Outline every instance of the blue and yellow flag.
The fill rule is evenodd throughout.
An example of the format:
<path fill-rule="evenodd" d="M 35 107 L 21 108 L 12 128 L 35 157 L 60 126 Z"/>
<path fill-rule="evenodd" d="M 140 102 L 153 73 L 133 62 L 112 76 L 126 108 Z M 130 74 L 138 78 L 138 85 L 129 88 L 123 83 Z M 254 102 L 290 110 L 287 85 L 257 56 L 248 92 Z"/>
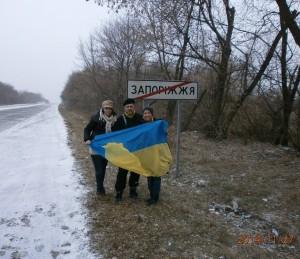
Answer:
<path fill-rule="evenodd" d="M 114 165 L 145 176 L 161 176 L 167 173 L 169 170 L 172 158 L 167 142 L 167 122 L 162 120 L 158 120 L 153 122 L 147 123 L 134 127 L 114 132 L 96 136 L 91 144 L 91 148 L 98 154 L 105 158 Z"/>

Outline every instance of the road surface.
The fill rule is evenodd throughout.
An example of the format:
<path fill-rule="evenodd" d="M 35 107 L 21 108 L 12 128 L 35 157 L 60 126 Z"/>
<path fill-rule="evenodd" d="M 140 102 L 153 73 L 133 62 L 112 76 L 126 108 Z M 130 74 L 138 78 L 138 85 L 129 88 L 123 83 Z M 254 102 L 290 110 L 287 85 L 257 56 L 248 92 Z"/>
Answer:
<path fill-rule="evenodd" d="M 79 183 L 79 176 L 70 150 L 67 144 L 67 132 L 62 118 L 55 105 L 38 105 L 34 106 L 0 106 L 0 158 L 1 163 L 0 174 L 0 258 L 96 258 L 89 250 L 88 240 L 86 236 L 87 230 L 85 224 L 85 211 L 81 204 L 84 191 Z"/>

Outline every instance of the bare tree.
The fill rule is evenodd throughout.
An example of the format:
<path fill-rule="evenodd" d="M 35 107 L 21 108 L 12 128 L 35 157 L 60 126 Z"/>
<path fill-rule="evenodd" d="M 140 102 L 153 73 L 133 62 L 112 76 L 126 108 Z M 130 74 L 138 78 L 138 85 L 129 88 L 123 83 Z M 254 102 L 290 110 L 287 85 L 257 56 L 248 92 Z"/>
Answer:
<path fill-rule="evenodd" d="M 194 1 L 174 1 L 153 0 L 149 1 L 140 1 L 140 5 L 136 6 L 136 12 L 139 13 L 144 12 L 141 18 L 144 23 L 145 28 L 148 28 L 148 35 L 150 50 L 156 57 L 160 65 L 165 80 L 183 80 L 184 76 L 186 57 L 186 53 L 188 48 L 189 34 L 190 33 L 192 14 L 194 6 Z M 167 110 L 167 119 L 171 125 L 172 124 L 176 106 L 176 102 L 171 100 L 172 101 L 168 101 Z"/>
<path fill-rule="evenodd" d="M 98 48 L 96 40 L 94 36 L 90 35 L 89 41 L 85 44 L 81 42 L 79 48 L 79 54 L 81 59 L 83 63 L 85 73 L 88 74 L 91 79 L 92 82 L 91 87 L 92 85 L 93 94 L 99 101 L 101 97 L 104 98 L 106 97 L 105 94 L 103 87 L 99 81 L 100 65 L 101 60 L 99 58 L 99 48 Z M 81 87 L 85 87 L 84 85 Z"/>
<path fill-rule="evenodd" d="M 280 14 L 286 26 L 290 31 L 295 41 L 298 45 L 300 48 L 300 27 L 297 23 L 296 19 L 300 12 L 295 9 L 296 10 L 291 11 L 289 6 L 288 5 L 286 0 L 276 0 L 276 2 L 279 8 Z"/>
<path fill-rule="evenodd" d="M 281 67 L 281 88 L 283 100 L 283 117 L 281 129 L 281 133 L 278 139 L 277 143 L 287 146 L 288 145 L 289 133 L 288 135 L 290 117 L 296 93 L 298 89 L 300 78 L 300 66 L 297 64 L 293 71 L 290 73 L 288 73 L 288 62 L 287 57 L 288 45 L 288 41 L 287 24 L 283 14 L 280 12 L 281 22 L 281 28 L 283 32 L 281 51 L 280 61 Z"/>
<path fill-rule="evenodd" d="M 122 104 L 127 92 L 126 83 L 128 79 L 131 68 L 135 68 L 135 74 L 139 70 L 143 63 L 144 57 L 146 51 L 144 41 L 144 35 L 140 28 L 139 20 L 131 19 L 127 16 L 111 23 L 107 25 L 96 34 L 97 41 L 101 49 L 101 55 L 104 60 L 106 65 L 111 65 L 118 73 L 119 90 L 118 95 L 118 102 Z"/>
<path fill-rule="evenodd" d="M 263 85 L 266 78 L 275 76 L 269 67 L 274 60 L 274 56 L 281 56 L 281 83 L 276 86 L 282 88 L 283 102 L 287 105 L 284 109 L 285 117 L 284 136 L 286 132 L 287 119 L 291 113 L 291 104 L 297 91 L 297 67 L 286 69 L 284 64 L 289 62 L 284 57 L 284 45 L 289 49 L 289 38 L 285 36 L 286 29 L 279 25 L 282 24 L 291 31 L 297 43 L 297 24 L 296 20 L 298 12 L 289 10 L 296 6 L 295 1 L 290 1 L 290 6 L 284 1 L 272 1 L 266 2 L 243 0 L 243 6 L 238 6 L 240 3 L 227 0 L 152 0 L 148 1 L 134 0 L 118 0 L 114 1 L 98 0 L 99 4 L 106 4 L 116 10 L 123 8 L 130 8 L 139 19 L 143 29 L 147 31 L 146 35 L 148 46 L 145 56 L 148 62 L 158 61 L 165 80 L 184 80 L 188 77 L 187 68 L 200 65 L 209 69 L 214 76 L 207 87 L 206 98 L 210 99 L 211 109 L 211 136 L 222 138 L 227 136 L 235 117 L 239 112 L 245 101 L 255 90 L 258 85 Z M 175 108 L 175 103 L 171 101 L 168 104 L 168 120 L 172 121 Z M 191 115 L 187 116 L 190 121 L 199 103 L 191 111 Z M 280 8 L 280 17 L 276 11 L 276 2 Z M 282 38 L 282 47 L 280 52 L 278 47 Z M 237 5 L 238 7 L 241 12 L 236 12 Z M 255 11 L 259 16 L 252 15 Z"/>
<path fill-rule="evenodd" d="M 84 45 L 80 44 L 80 52 L 81 58 L 84 64 L 84 70 L 91 75 L 94 85 L 94 94 L 97 95 L 98 99 L 110 97 L 115 100 L 118 105 L 120 105 L 125 97 L 126 93 L 126 82 L 129 77 L 129 73 L 133 67 L 137 74 L 141 66 L 143 65 L 145 52 L 144 36 L 139 29 L 139 25 L 137 20 L 131 19 L 127 16 L 108 24 L 91 35 L 88 43 Z M 112 80 L 108 85 L 103 83 L 103 78 L 112 76 L 114 74 L 117 78 Z M 118 84 L 115 86 L 115 81 Z"/>

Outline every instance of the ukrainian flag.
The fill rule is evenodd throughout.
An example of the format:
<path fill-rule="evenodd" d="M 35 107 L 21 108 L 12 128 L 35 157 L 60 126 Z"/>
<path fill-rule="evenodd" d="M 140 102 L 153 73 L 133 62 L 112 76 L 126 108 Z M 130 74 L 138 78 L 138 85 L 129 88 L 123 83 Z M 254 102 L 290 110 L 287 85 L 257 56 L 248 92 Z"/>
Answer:
<path fill-rule="evenodd" d="M 159 120 L 147 123 L 134 127 L 114 132 L 96 136 L 93 140 L 90 146 L 97 154 L 105 158 L 114 165 L 145 176 L 161 176 L 167 173 L 169 170 L 172 158 L 167 142 L 167 122 L 162 120 Z"/>

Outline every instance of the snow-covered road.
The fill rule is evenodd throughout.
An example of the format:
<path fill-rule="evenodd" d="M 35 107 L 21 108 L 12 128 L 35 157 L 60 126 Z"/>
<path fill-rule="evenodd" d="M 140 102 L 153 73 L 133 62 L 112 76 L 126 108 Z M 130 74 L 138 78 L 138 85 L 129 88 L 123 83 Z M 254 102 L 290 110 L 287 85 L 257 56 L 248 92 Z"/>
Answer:
<path fill-rule="evenodd" d="M 0 132 L 11 127 L 16 124 L 21 122 L 34 115 L 48 107 L 48 105 L 41 103 L 42 104 L 23 105 L 25 104 L 14 105 L 0 106 Z"/>
<path fill-rule="evenodd" d="M 34 114 L 22 119 L 22 113 L 27 109 L 26 115 L 30 108 L 7 109 L 1 111 L 0 116 L 4 111 L 9 119 L 9 112 L 13 113 L 13 117 L 18 119 L 18 113 L 21 118 L 0 131 L 0 234 L 0 258 L 94 258 L 93 254 L 88 251 L 88 241 L 86 237 L 85 216 L 84 210 L 81 206 L 81 199 L 84 192 L 79 184 L 79 179 L 71 152 L 67 144 L 67 132 L 63 120 L 58 111 L 56 105 L 42 107 L 38 111 L 36 106 L 31 107 L 35 109 Z M 3 115 L 0 124 L 5 123 Z"/>

